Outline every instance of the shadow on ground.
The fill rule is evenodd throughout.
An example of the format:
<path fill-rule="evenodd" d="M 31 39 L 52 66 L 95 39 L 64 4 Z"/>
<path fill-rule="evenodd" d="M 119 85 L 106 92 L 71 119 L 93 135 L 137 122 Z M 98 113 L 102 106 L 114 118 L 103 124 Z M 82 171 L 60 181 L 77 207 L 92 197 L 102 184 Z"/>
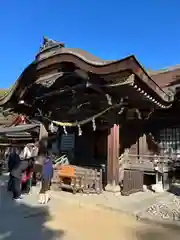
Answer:
<path fill-rule="evenodd" d="M 141 229 L 136 231 L 136 236 L 138 240 L 175 240 L 179 240 L 180 238 L 180 225 L 173 224 L 167 223 L 163 223 L 153 224 L 145 223 L 143 229 L 141 227 Z"/>
<path fill-rule="evenodd" d="M 65 234 L 63 230 L 62 231 L 58 231 L 50 229 L 46 226 L 46 223 L 51 220 L 51 216 L 48 207 L 38 206 L 22 203 L 17 203 L 13 201 L 11 195 L 6 191 L 6 187 L 3 180 L 1 180 L 0 213 L 0 240 L 13 240 L 17 239 L 19 240 L 24 239 L 28 240 L 33 239 L 42 240 L 40 239 L 47 240 L 62 239 Z"/>
<path fill-rule="evenodd" d="M 175 195 L 176 196 L 180 196 L 180 184 L 173 184 L 170 189 L 169 192 Z"/>

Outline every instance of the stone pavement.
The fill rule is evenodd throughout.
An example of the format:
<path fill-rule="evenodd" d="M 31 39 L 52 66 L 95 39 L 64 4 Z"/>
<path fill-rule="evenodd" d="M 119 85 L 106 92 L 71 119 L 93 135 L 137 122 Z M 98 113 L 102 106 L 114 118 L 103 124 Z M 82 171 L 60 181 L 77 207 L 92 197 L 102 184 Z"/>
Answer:
<path fill-rule="evenodd" d="M 150 191 L 144 192 L 140 192 L 127 196 L 116 195 L 111 193 L 105 192 L 100 195 L 89 195 L 79 194 L 73 195 L 72 193 L 61 191 L 53 191 L 52 194 L 53 198 L 63 200 L 67 202 L 81 206 L 95 208 L 99 208 L 113 211 L 127 214 L 133 216 L 137 219 L 161 222 L 162 221 L 167 221 L 175 223 L 180 225 L 180 197 L 176 193 L 178 192 L 176 191 L 172 193 L 167 192 L 159 193 L 155 193 Z"/>
<path fill-rule="evenodd" d="M 53 191 L 52 194 L 53 198 L 58 198 L 70 202 L 68 203 L 77 204 L 83 206 L 93 207 L 98 207 L 106 209 L 123 213 L 129 214 L 133 216 L 137 216 L 137 215 L 148 207 L 165 198 L 169 196 L 169 193 L 166 192 L 162 193 L 154 193 L 150 191 L 144 192 L 140 192 L 133 194 L 129 196 L 123 196 L 107 192 L 103 192 L 105 193 L 99 195 L 93 194 L 89 195 L 81 194 L 77 194 L 73 195 L 72 193 L 63 191 Z"/>

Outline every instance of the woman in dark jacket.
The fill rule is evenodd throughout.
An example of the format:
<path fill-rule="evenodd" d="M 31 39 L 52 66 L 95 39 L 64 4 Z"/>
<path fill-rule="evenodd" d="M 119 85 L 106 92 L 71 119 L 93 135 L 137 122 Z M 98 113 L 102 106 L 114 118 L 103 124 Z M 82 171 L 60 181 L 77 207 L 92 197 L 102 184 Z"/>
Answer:
<path fill-rule="evenodd" d="M 39 203 L 43 204 L 47 204 L 50 199 L 49 193 L 51 182 L 51 180 L 53 176 L 53 168 L 52 159 L 47 155 L 44 159 L 44 161 L 42 167 L 41 185 L 40 195 L 39 202 Z"/>
<path fill-rule="evenodd" d="M 18 153 L 17 155 L 16 149 L 12 148 L 10 154 L 9 153 L 8 164 L 9 179 L 8 184 L 8 191 L 12 191 L 12 178 L 11 171 L 20 163 L 20 159 Z"/>
<path fill-rule="evenodd" d="M 21 180 L 22 172 L 26 169 L 32 164 L 31 161 L 27 160 L 20 160 L 20 158 L 18 155 L 16 156 L 18 160 L 16 162 L 12 168 L 10 172 L 11 178 L 11 187 L 13 195 L 13 199 L 17 200 L 21 199 Z"/>

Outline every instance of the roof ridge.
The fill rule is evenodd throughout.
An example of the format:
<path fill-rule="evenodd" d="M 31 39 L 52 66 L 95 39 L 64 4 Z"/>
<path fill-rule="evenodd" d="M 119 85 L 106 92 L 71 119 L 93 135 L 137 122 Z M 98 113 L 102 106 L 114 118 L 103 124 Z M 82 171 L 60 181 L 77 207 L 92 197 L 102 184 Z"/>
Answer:
<path fill-rule="evenodd" d="M 153 70 L 148 71 L 150 75 L 155 75 L 167 72 L 173 71 L 179 69 L 180 69 L 180 64 L 176 64 L 175 66 L 172 66 L 158 70 L 152 71 Z"/>

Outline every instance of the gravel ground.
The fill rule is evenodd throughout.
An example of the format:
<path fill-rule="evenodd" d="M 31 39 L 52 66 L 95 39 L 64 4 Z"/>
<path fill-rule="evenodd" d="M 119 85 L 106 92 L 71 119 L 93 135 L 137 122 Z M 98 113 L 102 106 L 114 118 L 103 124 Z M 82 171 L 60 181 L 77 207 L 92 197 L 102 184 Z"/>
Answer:
<path fill-rule="evenodd" d="M 180 194 L 180 189 L 179 185 L 174 185 L 170 194 L 168 192 L 161 198 L 156 200 L 155 203 L 147 207 L 143 210 L 138 213 L 137 214 L 138 217 L 142 219 L 147 219 L 161 221 L 163 220 L 172 222 L 176 222 L 176 224 L 180 224 L 180 199 L 179 192 Z"/>

